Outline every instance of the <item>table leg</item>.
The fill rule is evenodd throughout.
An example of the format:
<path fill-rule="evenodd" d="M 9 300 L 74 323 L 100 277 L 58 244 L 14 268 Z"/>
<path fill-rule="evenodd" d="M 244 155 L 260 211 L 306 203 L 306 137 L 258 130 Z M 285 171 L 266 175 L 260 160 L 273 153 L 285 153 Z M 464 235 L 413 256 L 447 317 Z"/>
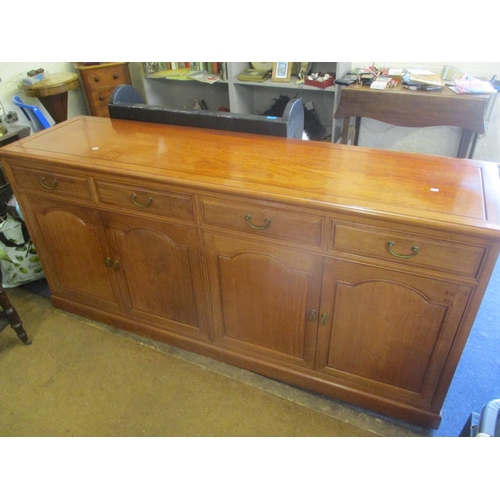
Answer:
<path fill-rule="evenodd" d="M 474 133 L 470 150 L 468 157 L 470 159 L 472 159 L 477 141 L 479 133 Z"/>
<path fill-rule="evenodd" d="M 341 142 L 342 144 L 346 144 L 348 143 L 348 139 L 350 122 L 350 117 L 345 117 L 344 120 L 342 135 Z"/>
<path fill-rule="evenodd" d="M 457 154 L 458 159 L 459 158 L 467 158 L 468 156 L 470 146 L 473 133 L 472 131 L 467 129 L 463 129 L 461 138 Z"/>
<path fill-rule="evenodd" d="M 356 117 L 355 126 L 355 132 L 354 143 L 352 143 L 356 146 L 358 145 L 359 135 L 361 123 L 361 117 Z"/>
<path fill-rule="evenodd" d="M 350 117 L 345 117 L 344 122 L 342 135 L 341 142 L 343 144 L 348 144 L 349 140 L 350 130 Z M 355 133 L 352 142 L 353 145 L 356 146 L 358 145 L 359 134 L 361 121 L 361 117 L 355 117 Z"/>

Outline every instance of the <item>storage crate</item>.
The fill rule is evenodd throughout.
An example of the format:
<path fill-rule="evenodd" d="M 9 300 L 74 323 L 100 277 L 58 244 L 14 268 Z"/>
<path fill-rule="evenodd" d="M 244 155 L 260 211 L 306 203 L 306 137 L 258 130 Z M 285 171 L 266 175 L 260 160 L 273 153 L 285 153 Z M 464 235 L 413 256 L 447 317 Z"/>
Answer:
<path fill-rule="evenodd" d="M 334 85 L 335 76 L 333 75 L 328 79 L 323 81 L 313 80 L 308 80 L 307 77 L 304 81 L 305 85 L 309 86 L 313 86 L 319 88 L 326 88 Z"/>

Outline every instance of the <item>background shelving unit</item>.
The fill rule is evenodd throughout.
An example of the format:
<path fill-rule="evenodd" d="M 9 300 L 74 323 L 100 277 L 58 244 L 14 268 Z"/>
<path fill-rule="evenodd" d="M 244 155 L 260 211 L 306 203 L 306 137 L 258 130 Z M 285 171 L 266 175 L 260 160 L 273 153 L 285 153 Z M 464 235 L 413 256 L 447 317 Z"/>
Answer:
<path fill-rule="evenodd" d="M 292 76 L 290 83 L 281 83 L 273 82 L 269 79 L 265 82 L 249 82 L 237 80 L 238 75 L 244 70 L 251 67 L 251 62 L 227 62 L 227 80 L 221 80 L 212 84 L 202 83 L 194 80 L 190 81 L 152 78 L 144 75 L 143 81 L 145 98 L 148 104 L 169 107 L 175 109 L 192 109 L 196 100 L 204 100 L 209 111 L 216 111 L 220 108 L 226 108 L 235 113 L 250 114 L 261 114 L 271 107 L 280 96 L 286 96 L 292 98 L 301 98 L 304 104 L 314 106 L 317 117 L 327 132 L 332 141 L 336 141 L 341 133 L 342 122 L 335 121 L 333 117 L 338 101 L 338 85 L 322 89 L 302 84 L 296 85 L 297 78 Z M 350 63 L 342 62 L 313 62 L 311 68 L 312 72 L 320 71 L 334 73 L 338 76 L 343 76 L 351 67 Z"/>
<path fill-rule="evenodd" d="M 146 100 L 148 104 L 160 106 L 164 106 L 175 109 L 192 109 L 196 100 L 204 100 L 210 111 L 217 111 L 220 107 L 229 108 L 228 81 L 221 81 L 211 84 L 202 83 L 197 81 L 184 81 L 150 78 L 146 76 L 144 79 L 144 88 Z"/>

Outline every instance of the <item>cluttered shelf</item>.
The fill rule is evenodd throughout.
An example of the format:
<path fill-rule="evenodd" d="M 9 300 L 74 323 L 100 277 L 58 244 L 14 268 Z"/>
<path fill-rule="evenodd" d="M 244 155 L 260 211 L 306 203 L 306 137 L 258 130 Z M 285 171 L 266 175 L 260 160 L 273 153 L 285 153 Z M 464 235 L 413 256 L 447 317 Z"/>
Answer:
<path fill-rule="evenodd" d="M 228 62 L 213 62 L 201 63 L 144 63 L 144 76 L 149 79 L 181 81 L 195 81 L 212 84 L 220 82 L 227 83 L 229 79 L 234 83 L 240 85 L 254 85 L 281 88 L 286 88 L 314 90 L 325 90 L 335 92 L 334 82 L 335 78 L 335 71 L 315 71 L 311 69 L 311 63 L 301 71 L 294 63 L 250 63 L 251 67 L 246 68 L 232 77 L 228 77 Z M 281 70 L 279 65 L 285 65 Z"/>
<path fill-rule="evenodd" d="M 327 87 L 320 87 L 314 86 L 307 84 L 302 80 L 295 76 L 291 76 L 290 82 L 275 82 L 268 80 L 261 82 L 251 81 L 235 80 L 233 84 L 240 85 L 256 85 L 264 87 L 275 88 L 295 89 L 316 91 L 320 91 L 335 92 L 335 86 L 331 85 Z"/>
<path fill-rule="evenodd" d="M 336 122 L 333 118 L 338 92 L 334 82 L 336 74 L 341 73 L 349 67 L 348 63 L 325 62 L 301 63 L 256 63 L 252 62 L 190 63 L 149 63 L 142 63 L 144 78 L 144 91 L 147 103 L 177 109 L 206 109 L 210 111 L 229 111 L 240 114 L 264 114 L 277 103 L 292 98 L 302 98 L 306 113 L 314 113 L 319 125 L 307 136 L 313 140 L 337 140 L 340 134 L 340 122 Z M 197 85 L 198 81 L 205 85 Z"/>
<path fill-rule="evenodd" d="M 159 106 L 166 106 L 173 109 L 207 109 L 213 111 L 220 109 L 229 110 L 229 103 L 227 73 L 227 63 L 216 62 L 143 62 L 142 67 L 144 79 L 144 90 L 147 103 Z"/>
<path fill-rule="evenodd" d="M 336 68 L 332 68 L 336 63 L 326 63 L 328 67 L 325 69 L 321 63 L 289 63 L 280 62 L 276 63 L 250 63 L 252 66 L 241 69 L 235 74 L 233 79 L 235 84 L 256 84 L 260 86 L 270 86 L 268 87 L 320 90 L 324 90 L 335 91 L 334 82 L 336 74 Z"/>
<path fill-rule="evenodd" d="M 210 83 L 223 82 L 228 80 L 228 68 L 231 63 L 225 62 L 142 62 L 142 69 L 143 73 L 146 78 L 153 78 L 184 81 L 191 81 L 195 80 L 206 83 Z"/>

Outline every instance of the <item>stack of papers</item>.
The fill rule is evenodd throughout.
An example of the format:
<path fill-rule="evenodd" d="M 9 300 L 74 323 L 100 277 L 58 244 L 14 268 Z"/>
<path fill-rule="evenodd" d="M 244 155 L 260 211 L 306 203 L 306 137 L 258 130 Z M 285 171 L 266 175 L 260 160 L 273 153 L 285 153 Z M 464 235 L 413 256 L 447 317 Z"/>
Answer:
<path fill-rule="evenodd" d="M 468 77 L 455 80 L 455 85 L 449 88 L 459 94 L 487 94 L 496 93 L 496 90 L 490 82 L 477 79 L 473 77 Z"/>
<path fill-rule="evenodd" d="M 443 87 L 445 83 L 441 76 L 428 72 L 413 72 L 409 71 L 403 78 L 407 84 L 412 85 L 412 84 L 417 85 L 434 86 L 432 87 L 438 86 Z"/>
<path fill-rule="evenodd" d="M 199 81 L 205 83 L 215 83 L 221 79 L 220 75 L 219 75 L 205 71 L 196 71 L 189 68 L 180 68 L 176 69 L 161 70 L 148 76 L 149 78 L 160 79 L 179 80 L 183 81 L 194 80 Z"/>

